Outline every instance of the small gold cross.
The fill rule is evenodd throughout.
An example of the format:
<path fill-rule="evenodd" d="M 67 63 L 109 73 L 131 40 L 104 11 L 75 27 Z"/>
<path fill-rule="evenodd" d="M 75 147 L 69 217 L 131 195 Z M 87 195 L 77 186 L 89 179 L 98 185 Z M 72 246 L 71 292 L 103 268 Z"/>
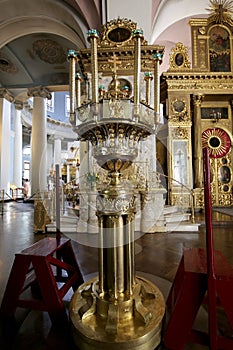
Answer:
<path fill-rule="evenodd" d="M 116 75 L 117 69 L 117 64 L 120 64 L 121 62 L 114 53 L 113 58 L 114 59 L 109 59 L 108 62 L 113 63 L 113 71 Z"/>

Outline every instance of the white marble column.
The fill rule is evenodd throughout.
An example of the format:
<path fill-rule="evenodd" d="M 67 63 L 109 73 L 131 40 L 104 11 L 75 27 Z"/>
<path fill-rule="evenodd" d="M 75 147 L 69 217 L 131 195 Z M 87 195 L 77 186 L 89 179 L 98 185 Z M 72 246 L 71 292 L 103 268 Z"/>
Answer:
<path fill-rule="evenodd" d="M 86 175 L 88 174 L 89 168 L 89 163 L 88 146 L 88 142 L 86 141 L 81 141 L 80 144 L 80 162 L 79 175 L 80 179 L 79 186 L 81 191 L 85 191 L 86 189 Z"/>
<path fill-rule="evenodd" d="M 2 88 L 4 89 L 0 89 L 0 190 L 3 190 L 10 195 L 11 168 L 11 158 L 12 160 L 11 153 L 11 104 L 14 99 L 12 95 L 6 89 Z"/>
<path fill-rule="evenodd" d="M 28 96 L 33 97 L 33 107 L 32 124 L 31 147 L 31 195 L 33 195 L 39 191 L 40 192 L 47 191 L 47 135 L 46 104 L 46 98 L 51 98 L 51 93 L 46 89 L 41 87 L 37 87 L 28 90 Z"/>
<path fill-rule="evenodd" d="M 55 171 L 55 167 L 57 163 L 59 165 L 59 169 L 60 173 L 59 176 L 61 176 L 61 167 L 62 169 L 61 162 L 61 138 L 56 138 L 55 136 L 54 143 L 54 169 Z"/>
<path fill-rule="evenodd" d="M 23 107 L 23 103 L 21 102 L 16 102 L 16 100 L 14 104 L 15 106 L 15 122 L 14 147 L 14 156 L 13 177 L 13 183 L 18 187 L 22 187 L 22 127 L 21 114 Z"/>
<path fill-rule="evenodd" d="M 71 182 L 70 181 L 70 165 L 71 164 L 67 163 L 67 183 Z"/>

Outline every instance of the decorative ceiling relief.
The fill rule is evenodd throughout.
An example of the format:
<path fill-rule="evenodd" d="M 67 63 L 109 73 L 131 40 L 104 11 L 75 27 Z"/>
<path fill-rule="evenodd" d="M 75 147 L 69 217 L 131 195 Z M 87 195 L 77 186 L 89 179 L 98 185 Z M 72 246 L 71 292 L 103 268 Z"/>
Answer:
<path fill-rule="evenodd" d="M 65 62 L 66 60 L 66 56 L 64 50 L 62 46 L 56 42 L 50 39 L 43 39 L 41 40 L 36 40 L 33 44 L 33 49 L 37 56 L 43 61 L 50 64 L 61 64 Z"/>
<path fill-rule="evenodd" d="M 1 52 L 0 54 L 0 71 L 12 74 L 16 74 L 18 72 L 18 68 L 4 55 Z"/>

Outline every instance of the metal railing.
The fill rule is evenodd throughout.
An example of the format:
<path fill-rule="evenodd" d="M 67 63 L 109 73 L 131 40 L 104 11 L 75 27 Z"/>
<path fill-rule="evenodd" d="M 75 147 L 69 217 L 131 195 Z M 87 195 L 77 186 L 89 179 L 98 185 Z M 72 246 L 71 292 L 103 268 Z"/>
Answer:
<path fill-rule="evenodd" d="M 190 203 L 191 218 L 191 222 L 194 223 L 195 223 L 195 212 L 194 207 L 195 209 L 194 202 L 194 193 L 193 189 L 188 187 L 179 181 L 169 176 L 162 173 L 156 171 L 156 173 L 159 177 L 162 176 L 170 181 L 175 182 L 180 186 L 182 190 L 181 191 L 184 189 L 187 190 L 188 193 L 190 197 L 189 203 Z"/>

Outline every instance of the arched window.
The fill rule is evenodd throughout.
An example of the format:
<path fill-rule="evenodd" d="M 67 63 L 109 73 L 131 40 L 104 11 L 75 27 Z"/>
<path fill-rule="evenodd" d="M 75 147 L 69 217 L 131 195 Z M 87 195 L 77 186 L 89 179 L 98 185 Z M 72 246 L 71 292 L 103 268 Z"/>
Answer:
<path fill-rule="evenodd" d="M 230 57 L 231 57 L 230 52 L 230 42 L 229 33 L 226 29 L 221 26 L 216 26 L 212 27 L 209 34 L 210 34 L 209 39 L 209 49 L 210 67 L 210 71 L 215 72 L 230 72 L 231 70 Z"/>

